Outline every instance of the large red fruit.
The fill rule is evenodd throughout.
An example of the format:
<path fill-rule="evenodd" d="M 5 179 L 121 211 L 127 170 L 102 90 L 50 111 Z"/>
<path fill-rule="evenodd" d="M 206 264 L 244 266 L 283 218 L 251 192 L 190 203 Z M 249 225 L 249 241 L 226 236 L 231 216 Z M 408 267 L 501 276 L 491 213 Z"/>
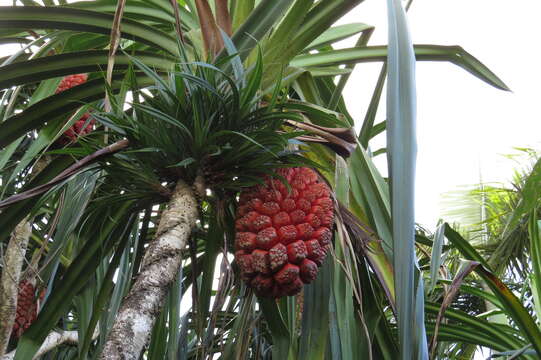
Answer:
<path fill-rule="evenodd" d="M 58 141 L 59 143 L 64 145 L 76 140 L 78 136 L 84 136 L 92 131 L 95 120 L 93 119 L 88 120 L 90 116 L 90 113 L 85 113 L 81 118 L 74 123 L 72 127 L 65 131 Z M 61 81 L 55 93 L 59 93 L 61 92 L 82 84 L 87 81 L 88 75 L 86 74 L 75 74 L 64 77 Z"/>
<path fill-rule="evenodd" d="M 35 296 L 35 288 L 32 283 L 24 280 L 19 285 L 19 290 L 17 302 L 16 317 L 15 321 L 13 325 L 12 334 L 14 337 L 19 338 L 23 333 L 33 322 L 37 318 L 38 300 Z M 42 292 L 39 298 L 42 299 L 46 292 Z"/>
<path fill-rule="evenodd" d="M 319 268 L 322 264 L 331 243 L 334 208 L 331 192 L 327 184 L 320 179 L 315 171 L 309 168 L 285 168 L 277 170 L 278 174 L 284 177 L 291 186 L 289 190 L 280 180 L 267 178 L 264 185 L 259 185 L 241 192 L 236 223 L 235 258 L 241 272 L 241 278 L 261 296 L 272 297 L 292 296 L 299 293 L 305 283 L 309 283 L 315 279 Z"/>

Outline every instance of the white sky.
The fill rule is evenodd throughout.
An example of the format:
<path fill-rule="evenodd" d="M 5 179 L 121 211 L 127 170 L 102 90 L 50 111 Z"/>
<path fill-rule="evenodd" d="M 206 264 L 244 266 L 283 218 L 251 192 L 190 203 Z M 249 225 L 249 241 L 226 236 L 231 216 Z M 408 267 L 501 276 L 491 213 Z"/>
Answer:
<path fill-rule="evenodd" d="M 440 195 L 463 185 L 478 183 L 481 170 L 483 181 L 505 181 L 511 177 L 514 163 L 501 156 L 514 152 L 513 147 L 540 147 L 541 113 L 538 96 L 535 85 L 541 81 L 541 50 L 537 17 L 541 9 L 539 0 L 522 0 L 511 2 L 500 0 L 414 0 L 409 16 L 413 43 L 424 44 L 461 45 L 491 69 L 512 89 L 514 93 L 504 92 L 491 87 L 460 68 L 447 63 L 418 62 L 417 69 L 418 111 L 418 157 L 416 203 L 417 221 L 430 227 L 434 226 L 440 214 Z M 380 68 L 380 64 L 362 64 L 357 66 L 345 90 L 346 101 L 350 111 L 358 123 L 362 122 Z M 370 44 L 383 44 L 387 42 L 386 25 L 386 7 L 384 1 L 367 0 L 342 19 L 339 23 L 363 22 L 377 26 Z M 375 142 L 374 150 L 384 144 L 384 135 Z M 384 105 L 378 116 L 378 122 L 385 118 Z M 382 172 L 386 173 L 385 165 L 380 161 L 376 161 Z M 0 0 L 1 5 L 11 5 L 11 0 Z M 343 44 L 351 46 L 355 38 Z M 0 53 L 7 47 L 0 45 Z"/>
<path fill-rule="evenodd" d="M 460 45 L 486 65 L 510 87 L 513 93 L 505 92 L 495 89 L 458 67 L 447 63 L 419 62 L 417 66 L 418 116 L 418 157 L 416 199 L 416 221 L 433 228 L 440 214 L 440 194 L 455 189 L 461 185 L 478 183 L 480 169 L 484 181 L 505 181 L 511 178 L 515 163 L 503 158 L 503 154 L 515 153 L 513 147 L 532 147 L 540 150 L 541 118 L 539 91 L 535 88 L 541 79 L 541 42 L 537 16 L 541 11 L 541 3 L 537 0 L 523 0 L 511 2 L 499 0 L 414 0 L 409 15 L 411 34 L 415 44 Z M 346 101 L 352 114 L 359 123 L 363 119 L 380 66 L 363 64 L 357 66 L 345 90 Z M 363 22 L 377 26 L 370 44 L 383 44 L 387 42 L 385 1 L 366 0 L 339 23 Z M 378 117 L 378 122 L 385 118 L 383 106 Z"/>

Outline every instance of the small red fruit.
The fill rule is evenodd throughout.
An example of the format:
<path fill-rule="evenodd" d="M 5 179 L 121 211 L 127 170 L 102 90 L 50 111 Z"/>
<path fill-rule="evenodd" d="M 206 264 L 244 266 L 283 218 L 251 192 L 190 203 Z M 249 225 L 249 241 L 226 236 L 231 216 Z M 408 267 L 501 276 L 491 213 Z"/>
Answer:
<path fill-rule="evenodd" d="M 270 267 L 272 271 L 276 271 L 286 264 L 288 260 L 288 251 L 286 246 L 282 243 L 278 243 L 271 249 L 270 249 L 269 253 Z"/>
<path fill-rule="evenodd" d="M 278 240 L 278 235 L 275 228 L 273 227 L 268 227 L 258 232 L 256 236 L 256 245 L 260 248 L 267 250 L 268 250 L 273 247 Z"/>
<path fill-rule="evenodd" d="M 316 278 L 318 269 L 323 263 L 332 239 L 332 231 L 334 204 L 331 195 L 331 191 L 325 182 L 321 180 L 314 170 L 307 168 L 285 168 L 277 170 L 277 174 L 286 179 L 291 187 L 288 189 L 280 180 L 267 178 L 264 184 L 247 189 L 240 194 L 236 221 L 235 258 L 239 266 L 242 278 L 259 296 L 272 297 L 292 296 L 300 292 L 303 284 L 312 282 Z"/>
<path fill-rule="evenodd" d="M 282 285 L 290 283 L 294 281 L 298 278 L 299 272 L 299 267 L 293 264 L 287 264 L 281 268 L 274 276 L 275 281 L 280 285 Z"/>
<path fill-rule="evenodd" d="M 251 257 L 252 255 L 252 266 L 255 271 L 260 273 L 262 274 L 266 274 L 270 273 L 270 260 L 269 253 L 268 251 L 256 249 L 252 252 Z"/>
<path fill-rule="evenodd" d="M 312 261 L 308 259 L 304 259 L 301 264 L 300 267 L 300 276 L 303 282 L 308 283 L 312 282 L 316 278 L 318 270 L 318 268 L 317 264 Z"/>
<path fill-rule="evenodd" d="M 236 235 L 235 244 L 236 248 L 242 250 L 251 251 L 255 249 L 256 247 L 256 236 L 254 233 L 248 232 L 237 232 Z"/>
<path fill-rule="evenodd" d="M 258 275 L 252 279 L 250 283 L 251 285 L 257 293 L 262 295 L 263 296 L 270 296 L 272 293 L 274 282 L 272 278 L 272 277 L 260 274 Z"/>
<path fill-rule="evenodd" d="M 299 263 L 306 258 L 307 254 L 307 248 L 304 241 L 300 240 L 299 240 L 292 243 L 287 246 L 287 253 L 289 262 L 297 264 Z"/>

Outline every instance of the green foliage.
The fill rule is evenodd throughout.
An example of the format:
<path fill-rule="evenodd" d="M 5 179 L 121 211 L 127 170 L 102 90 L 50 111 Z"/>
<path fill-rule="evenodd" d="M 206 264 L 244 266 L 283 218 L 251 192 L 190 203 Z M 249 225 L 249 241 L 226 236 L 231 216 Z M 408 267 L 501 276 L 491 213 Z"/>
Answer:
<path fill-rule="evenodd" d="M 460 264 L 470 266 L 476 273 L 461 280 L 458 294 L 444 314 L 445 320 L 439 324 L 438 341 L 438 354 L 447 356 L 473 358 L 476 345 L 494 349 L 493 357 L 510 356 L 527 359 L 537 358 L 541 354 L 538 309 L 539 285 L 537 279 L 539 256 L 538 252 L 539 232 L 539 197 L 529 191 L 524 191 L 524 186 L 537 176 L 536 165 L 538 161 L 534 153 L 530 152 L 534 157 L 528 170 L 514 173 L 515 187 L 511 188 L 484 185 L 468 193 L 467 197 L 459 199 L 451 214 L 457 214 L 457 209 L 473 210 L 475 205 L 483 211 L 485 218 L 463 217 L 465 224 L 459 231 L 443 223 L 444 234 L 449 244 L 442 247 L 439 274 L 430 278 L 438 281 L 431 299 L 438 301 L 451 291 L 448 286 L 452 277 L 460 271 Z M 439 303 L 430 302 L 426 305 L 427 315 L 427 332 L 434 336 L 435 314 L 442 309 Z M 510 219 L 521 219 L 513 228 L 514 237 L 507 234 Z M 520 206 L 522 196 L 528 196 L 528 207 Z M 435 261 L 422 256 L 421 263 L 429 263 L 431 267 Z M 432 242 L 423 241 L 421 247 L 432 246 Z M 484 339 L 482 334 L 493 334 Z"/>
<path fill-rule="evenodd" d="M 421 277 L 414 278 L 412 211 L 400 211 L 411 202 L 411 189 L 398 189 L 392 185 L 412 182 L 414 148 L 400 149 L 402 138 L 414 139 L 412 108 L 393 107 L 410 126 L 397 132 L 396 117 L 375 122 L 387 70 L 384 65 L 363 123 L 350 116 L 341 93 L 356 64 L 372 61 L 394 63 L 403 57 L 394 45 L 411 46 L 405 38 L 394 39 L 389 46 L 367 46 L 374 27 L 359 23 L 335 26 L 335 22 L 362 1 L 228 1 L 234 32 L 230 38 L 223 34 L 224 47 L 216 57 L 200 58 L 206 52 L 194 0 L 177 1 L 180 23 L 175 24 L 175 12 L 167 1 L 127 1 L 122 21 L 120 47 L 114 59 L 112 83 L 104 82 L 109 60 L 110 34 L 117 2 L 112 0 L 66 2 L 60 1 L 24 1 L 24 6 L 0 8 L 0 43 L 15 42 L 25 44 L 23 49 L 3 59 L 0 68 L 0 201 L 49 182 L 69 166 L 116 141 L 127 139 L 130 145 L 122 151 L 90 163 L 46 192 L 0 210 L 0 247 L 4 248 L 16 224 L 28 217 L 34 226 L 27 258 L 29 264 L 33 253 L 44 253 L 38 264 L 39 282 L 49 290 L 37 321 L 10 350 L 17 349 L 16 359 L 30 358 L 52 330 L 78 331 L 78 344 L 61 344 L 48 358 L 98 358 L 122 301 L 138 273 L 145 250 L 155 236 L 160 216 L 178 179 L 192 184 L 199 175 L 205 182 L 197 227 L 183 255 L 183 264 L 156 321 L 146 352 L 147 358 L 188 359 L 219 357 L 223 359 L 393 359 L 413 352 L 424 354 L 422 327 L 404 324 L 422 312 Z M 274 301 L 256 298 L 242 282 L 232 260 L 236 198 L 242 188 L 254 185 L 279 166 L 316 166 L 335 191 L 338 203 L 334 247 L 313 284 L 306 286 L 301 296 Z M 509 293 L 492 295 L 472 282 L 459 287 L 472 298 L 477 297 L 512 315 L 510 324 L 496 324 L 484 319 L 476 307 L 457 300 L 445 314 L 448 322 L 440 325 L 439 340 L 454 341 L 451 351 L 462 351 L 461 343 L 476 342 L 500 351 L 512 351 L 532 343 L 537 350 L 538 335 L 525 314 L 532 309 L 522 307 Z M 425 45 L 413 47 L 418 61 L 451 61 L 496 88 L 507 89 L 504 83 L 480 62 L 460 47 Z M 95 131 L 64 147 L 56 140 L 88 109 L 97 122 Z M 399 89 L 393 85 L 413 70 L 413 52 L 399 74 L 389 69 L 393 93 L 390 101 L 414 96 L 412 84 Z M 88 71 L 89 82 L 58 94 L 53 94 L 61 76 Z M 439 243 L 443 266 L 461 256 L 449 245 L 417 233 L 423 249 Z M 525 200 L 506 226 L 507 235 L 525 224 L 535 204 Z M 346 160 L 329 149 L 329 134 L 357 146 Z M 437 262 L 432 267 L 430 300 L 437 300 L 446 284 L 437 273 Z M 383 178 L 372 159 L 379 154 L 393 160 L 390 179 Z M 484 255 L 455 236 L 454 247 L 483 264 Z M 372 151 L 370 139 L 390 128 L 388 150 Z M 427 303 L 427 333 L 432 334 L 437 304 Z M 357 47 L 335 50 L 336 42 L 354 36 L 358 37 Z M 524 196 L 536 194 L 534 174 L 524 185 Z M 357 136 L 343 130 L 350 126 L 362 129 Z M 430 261 L 420 254 L 422 272 Z M 416 293 L 416 309 L 407 302 Z M 179 25 L 184 41 L 178 39 L 175 25 Z M 37 176 L 31 169 L 45 164 Z"/>
<path fill-rule="evenodd" d="M 154 79 L 154 85 L 144 89 L 133 91 L 132 114 L 121 111 L 124 104 L 113 102 L 113 112 L 95 114 L 97 119 L 113 130 L 111 139 L 126 137 L 130 142 L 131 149 L 127 158 L 121 157 L 117 163 L 111 162 L 112 171 L 124 172 L 122 163 L 129 167 L 133 173 L 139 172 L 157 186 L 163 182 L 173 182 L 179 177 L 192 183 L 197 175 L 203 175 L 209 188 L 223 191 L 234 190 L 259 182 L 262 175 L 295 159 L 302 161 L 301 157 L 284 150 L 290 138 L 294 138 L 298 133 L 281 134 L 278 130 L 283 124 L 283 118 L 302 119 L 299 113 L 287 112 L 287 104 L 277 103 L 272 106 L 261 105 L 260 78 L 261 58 L 252 71 L 243 78 L 235 80 L 215 66 L 199 62 L 180 65 L 178 71 L 173 72 L 165 79 L 134 57 L 133 62 L 150 78 Z"/>

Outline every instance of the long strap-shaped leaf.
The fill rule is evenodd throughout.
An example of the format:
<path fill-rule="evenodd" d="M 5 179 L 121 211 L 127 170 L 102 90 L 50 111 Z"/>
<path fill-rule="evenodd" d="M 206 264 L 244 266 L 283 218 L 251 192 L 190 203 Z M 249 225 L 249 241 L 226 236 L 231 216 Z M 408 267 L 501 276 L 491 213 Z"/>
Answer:
<path fill-rule="evenodd" d="M 98 33 L 108 35 L 110 34 L 114 16 L 110 14 L 106 14 L 94 11 L 76 9 L 72 8 L 20 6 L 14 7 L 0 6 L 0 29 L 11 29 L 15 28 L 34 29 L 64 29 L 77 31 Z M 123 22 L 121 36 L 124 38 L 135 40 L 166 51 L 172 54 L 176 54 L 177 44 L 175 40 L 170 35 L 155 28 L 126 18 Z"/>
<path fill-rule="evenodd" d="M 530 286 L 532 290 L 534 307 L 538 320 L 541 315 L 541 235 L 541 222 L 537 216 L 537 208 L 533 208 L 535 209 L 530 213 L 530 217 L 528 223 L 528 227 L 530 242 L 530 255 L 533 272 Z"/>
<path fill-rule="evenodd" d="M 330 45 L 341 40 L 343 40 L 359 33 L 372 31 L 374 30 L 374 26 L 362 23 L 350 23 L 352 24 L 347 24 L 335 26 L 330 28 L 324 32 L 303 50 L 306 51 L 313 50 L 323 46 Z"/>
<path fill-rule="evenodd" d="M 264 56 L 267 61 L 267 63 L 270 68 L 265 70 L 269 72 L 268 76 L 274 77 L 276 70 L 272 69 L 272 67 L 279 69 L 283 64 L 283 60 L 281 58 L 289 46 L 291 39 L 291 34 L 296 34 L 305 17 L 313 5 L 314 0 L 297 0 L 288 12 L 277 28 L 273 32 L 264 46 Z"/>
<path fill-rule="evenodd" d="M 5 88 L 43 80 L 50 78 L 77 73 L 100 71 L 106 70 L 108 50 L 89 50 L 62 54 L 38 58 L 22 62 L 17 62 L 6 66 L 0 67 L 0 88 Z M 161 69 L 172 69 L 175 62 L 174 58 L 157 54 L 150 52 L 139 52 L 132 55 L 150 67 Z M 127 55 L 121 54 L 115 56 L 115 70 L 124 69 L 128 68 L 131 61 Z"/>
<path fill-rule="evenodd" d="M 62 92 L 53 96 L 48 97 L 31 106 L 21 113 L 12 116 L 0 124 L 0 148 L 4 147 L 30 130 L 36 129 L 42 126 L 45 122 L 64 114 L 68 114 L 74 111 L 83 104 L 97 100 L 103 97 L 103 81 L 100 79 L 96 79 Z M 152 84 L 153 80 L 143 75 L 137 75 L 137 84 L 143 87 Z M 114 76 L 112 86 L 113 91 L 120 90 L 122 77 Z"/>
<path fill-rule="evenodd" d="M 277 303 L 273 300 L 266 298 L 258 297 L 258 302 L 262 312 L 266 320 L 273 338 L 272 358 L 287 360 L 288 358 L 290 343 L 290 334 L 285 323 Z"/>
<path fill-rule="evenodd" d="M 476 331 L 468 327 L 462 325 L 448 324 L 443 324 L 440 330 L 439 338 L 443 341 L 455 342 L 464 342 L 472 344 L 477 344 L 484 347 L 494 349 L 498 351 L 502 351 L 506 348 L 501 342 L 497 341 L 492 337 L 485 334 L 485 333 Z M 427 332 L 429 335 L 433 335 L 434 323 L 427 323 Z"/>
<path fill-rule="evenodd" d="M 521 330 L 526 338 L 531 342 L 538 355 L 541 355 L 541 332 L 532 317 L 524 307 L 519 300 L 507 286 L 484 265 L 480 265 L 475 270 L 477 274 L 481 276 L 501 303 L 506 313 L 517 325 Z M 445 226 L 445 235 L 457 248 L 466 259 L 471 260 L 478 260 L 481 256 L 470 246 L 463 246 L 468 242 L 447 224 Z"/>
<path fill-rule="evenodd" d="M 415 58 L 420 61 L 447 61 L 461 67 L 475 76 L 495 87 L 504 90 L 509 90 L 506 84 L 476 58 L 467 52 L 460 46 L 419 45 L 414 45 Z M 305 54 L 296 56 L 290 64 L 296 67 L 327 66 L 365 62 L 386 61 L 387 55 L 387 46 L 371 46 L 367 47 L 357 47 L 335 50 L 323 51 L 316 54 Z"/>
<path fill-rule="evenodd" d="M 2 216 L 0 216 L 0 242 L 6 241 L 17 224 L 25 218 L 36 204 L 37 199 L 30 199 L 16 204 L 2 211 Z M 74 162 L 73 158 L 70 156 L 58 156 L 35 177 L 22 187 L 22 190 L 26 190 L 43 184 L 51 180 Z"/>
<path fill-rule="evenodd" d="M 279 62 L 286 63 L 296 55 L 302 51 L 338 20 L 352 9 L 362 2 L 362 0 L 334 0 L 332 1 L 319 1 L 306 15 L 303 22 L 294 35 L 294 39 L 290 40 L 287 48 L 280 57 Z"/>
<path fill-rule="evenodd" d="M 40 346 L 47 335 L 70 305 L 72 298 L 83 289 L 86 283 L 94 274 L 102 254 L 107 253 L 117 241 L 125 235 L 132 223 L 133 217 L 130 217 L 132 202 L 126 202 L 120 206 L 108 221 L 104 222 L 103 230 L 98 239 L 88 239 L 78 256 L 74 260 L 66 271 L 61 282 L 56 285 L 38 318 L 19 340 L 15 360 L 31 359 Z"/>
<path fill-rule="evenodd" d="M 146 21 L 158 22 L 169 25 L 175 21 L 174 14 L 170 6 L 159 7 L 144 1 L 131 0 L 126 4 L 125 11 L 126 15 L 131 18 Z M 96 1 L 85 1 L 71 2 L 66 6 L 71 8 L 86 9 L 94 11 L 114 13 L 116 5 L 112 2 L 107 0 L 98 0 Z M 192 13 L 182 6 L 179 6 L 180 15 L 184 24 L 191 29 L 195 29 L 199 26 L 197 20 Z"/>
<path fill-rule="evenodd" d="M 476 336 L 478 333 L 487 335 L 494 339 L 495 343 L 507 349 L 511 349 L 520 347 L 524 345 L 524 342 L 512 336 L 510 336 L 495 324 L 484 319 L 473 316 L 465 312 L 448 307 L 444 313 L 444 317 L 463 327 L 467 327 L 474 330 L 473 332 Z M 441 304 L 428 302 L 425 305 L 426 313 L 435 316 L 441 311 Z M 434 327 L 436 323 L 432 321 L 428 321 L 426 322 Z M 469 339 L 465 338 L 459 341 L 466 341 Z M 493 347 L 495 349 L 500 349 L 500 347 Z M 445 325 L 441 324 L 442 329 Z M 439 336 L 437 340 L 441 340 Z"/>
<path fill-rule="evenodd" d="M 278 29 L 273 33 L 265 49 L 265 58 L 270 59 L 270 66 L 267 66 L 264 73 L 264 78 L 273 78 L 275 73 L 279 71 L 280 67 L 286 65 L 298 54 L 306 50 L 307 47 L 335 23 L 341 17 L 361 2 L 363 0 L 344 0 L 320 1 L 310 8 L 313 1 L 307 0 L 297 0 Z"/>
<path fill-rule="evenodd" d="M 29 199 L 42 194 L 49 190 L 56 185 L 79 172 L 84 168 L 95 161 L 104 156 L 107 156 L 123 149 L 127 147 L 129 143 L 127 139 L 124 139 L 99 150 L 89 155 L 78 161 L 47 183 L 28 190 L 14 195 L 4 200 L 0 201 L 0 209 L 4 208 L 12 204 Z"/>
<path fill-rule="evenodd" d="M 266 33 L 280 20 L 294 0 L 275 0 L 271 1 L 263 1 L 254 9 L 250 15 L 240 27 L 232 36 L 232 40 L 239 53 L 240 57 L 244 59 L 248 56 L 250 52 L 256 45 L 258 40 L 261 40 Z M 217 57 L 225 56 L 226 52 L 223 50 Z"/>
<path fill-rule="evenodd" d="M 332 285 L 331 270 L 332 265 L 330 261 L 326 261 L 322 267 L 315 281 L 311 284 L 305 286 L 303 292 L 303 309 L 301 331 L 299 341 L 299 346 L 298 359 L 312 359 L 316 360 L 325 359 L 325 354 L 327 350 L 327 339 L 336 335 L 336 331 L 328 326 L 331 316 L 336 315 L 329 310 L 329 298 Z"/>
<path fill-rule="evenodd" d="M 538 355 L 541 356 L 541 332 L 532 317 L 514 294 L 500 279 L 491 272 L 481 266 L 477 266 L 476 271 L 487 283 L 496 296 L 497 296 L 504 306 L 508 316 L 512 318 L 523 332 L 524 334 L 531 342 Z"/>
<path fill-rule="evenodd" d="M 428 359 L 428 354 L 424 324 L 424 302 L 423 281 L 416 266 L 414 246 L 415 242 L 414 197 L 414 184 L 416 160 L 416 99 L 415 76 L 415 56 L 404 11 L 400 0 L 388 0 L 389 43 L 388 47 L 387 128 L 387 144 L 389 151 L 389 168 L 391 192 L 392 233 L 393 241 L 393 255 L 397 308 L 397 318 L 400 349 L 399 358 L 404 360 L 421 359 Z"/>

